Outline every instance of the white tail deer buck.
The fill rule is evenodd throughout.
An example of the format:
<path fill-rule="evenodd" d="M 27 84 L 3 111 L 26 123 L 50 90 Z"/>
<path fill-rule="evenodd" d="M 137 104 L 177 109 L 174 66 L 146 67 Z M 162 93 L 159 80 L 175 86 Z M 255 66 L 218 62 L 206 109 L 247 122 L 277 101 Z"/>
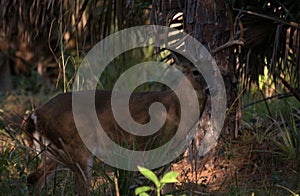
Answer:
<path fill-rule="evenodd" d="M 75 188 L 75 194 L 80 195 L 89 195 L 89 191 L 91 160 L 91 153 L 87 151 L 77 131 L 73 117 L 72 110 L 72 93 L 65 93 L 55 97 L 29 115 L 23 123 L 23 128 L 29 135 L 33 136 L 37 133 L 45 139 L 48 147 L 47 156 L 35 171 L 29 175 L 27 180 L 29 184 L 33 186 L 37 193 L 41 190 L 45 183 L 47 175 L 50 175 L 59 165 L 67 168 L 74 172 Z M 159 102 L 163 104 L 167 112 L 166 122 L 164 127 L 166 130 L 157 132 L 156 134 L 171 137 L 177 129 L 180 119 L 180 103 L 175 93 L 171 90 L 159 92 L 132 93 L 130 99 L 129 106 L 132 117 L 139 123 L 146 123 L 149 119 L 148 108 L 154 102 Z M 113 115 L 111 107 L 111 91 L 97 90 L 95 94 L 95 100 L 97 115 L 103 128 L 107 135 L 113 138 L 115 142 L 121 144 L 122 140 L 126 140 L 127 144 L 136 140 L 138 144 L 137 148 L 142 149 L 149 147 L 149 141 L 143 137 L 142 139 L 128 133 L 118 127 Z M 183 72 L 190 81 L 197 94 L 200 112 L 200 116 L 204 109 L 207 98 L 207 92 L 206 83 L 198 70 L 191 65 L 183 65 Z M 159 137 L 164 140 L 168 140 L 168 138 Z M 33 142 L 33 137 L 31 137 L 31 145 Z M 172 127 L 169 131 L 167 127 Z"/>

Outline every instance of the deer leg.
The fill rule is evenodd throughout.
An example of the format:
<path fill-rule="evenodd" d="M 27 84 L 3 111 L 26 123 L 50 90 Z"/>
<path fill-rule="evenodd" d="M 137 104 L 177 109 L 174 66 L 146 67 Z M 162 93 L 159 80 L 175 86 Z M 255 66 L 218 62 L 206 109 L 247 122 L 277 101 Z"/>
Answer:
<path fill-rule="evenodd" d="M 76 167 L 74 172 L 75 190 L 75 195 L 90 195 L 89 192 L 91 191 L 89 191 L 91 176 L 91 158 L 87 157 L 88 158 L 83 161 L 85 162 L 77 163 L 76 163 L 75 167 Z"/>
<path fill-rule="evenodd" d="M 39 193 L 41 190 L 45 185 L 47 180 L 47 176 L 53 174 L 53 171 L 55 171 L 58 165 L 55 161 L 47 157 L 46 157 L 44 161 L 38 166 L 38 168 L 27 177 L 27 184 L 33 187 L 36 193 Z"/>
<path fill-rule="evenodd" d="M 88 179 L 87 179 L 85 174 L 79 173 L 78 172 L 74 172 L 75 190 L 74 189 L 75 195 L 82 196 L 90 195 L 89 192 L 89 184 Z"/>

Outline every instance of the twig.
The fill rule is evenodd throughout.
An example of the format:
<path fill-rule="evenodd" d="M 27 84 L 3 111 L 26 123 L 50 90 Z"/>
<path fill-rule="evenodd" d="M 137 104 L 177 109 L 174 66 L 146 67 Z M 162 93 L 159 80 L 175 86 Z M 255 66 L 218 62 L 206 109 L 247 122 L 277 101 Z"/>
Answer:
<path fill-rule="evenodd" d="M 241 45 L 241 46 L 245 45 L 245 41 L 244 41 L 241 39 L 237 40 L 231 40 L 224 44 L 211 51 L 211 54 L 215 55 L 214 54 L 219 52 L 227 48 L 231 47 L 235 45 Z"/>
<path fill-rule="evenodd" d="M 295 28 L 300 29 L 300 25 L 297 23 L 293 22 L 289 22 L 277 17 L 270 16 L 266 15 L 251 11 L 247 10 L 237 9 L 239 8 L 233 8 L 234 11 L 237 11 L 251 15 L 257 16 L 263 18 L 278 22 Z"/>
<path fill-rule="evenodd" d="M 283 94 L 279 94 L 269 97 L 253 102 L 244 106 L 244 109 L 251 106 L 259 103 L 262 102 L 272 99 L 276 98 L 281 99 L 289 97 L 294 96 L 293 93 L 285 93 Z"/>

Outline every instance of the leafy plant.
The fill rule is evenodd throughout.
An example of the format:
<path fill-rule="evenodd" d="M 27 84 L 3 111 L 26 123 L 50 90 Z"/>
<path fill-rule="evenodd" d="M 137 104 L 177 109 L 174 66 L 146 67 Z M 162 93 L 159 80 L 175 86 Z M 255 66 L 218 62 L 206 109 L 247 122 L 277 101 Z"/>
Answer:
<path fill-rule="evenodd" d="M 138 166 L 138 169 L 140 172 L 142 174 L 148 179 L 152 181 L 155 185 L 155 187 L 151 186 L 142 186 L 135 189 L 135 195 L 143 196 L 147 196 L 150 195 L 146 192 L 151 191 L 156 191 L 157 195 L 158 196 L 160 196 L 162 188 L 168 183 L 174 183 L 178 182 L 177 177 L 180 174 L 177 172 L 171 171 L 167 173 L 159 180 L 155 173 L 150 170 L 149 169 Z"/>
<path fill-rule="evenodd" d="M 297 159 L 299 155 L 298 155 L 300 148 L 300 134 L 297 125 L 297 120 L 300 120 L 300 115 L 299 117 L 298 110 L 294 115 L 290 109 L 290 111 L 288 117 L 284 117 L 282 113 L 280 113 L 280 117 L 282 122 L 282 125 L 276 122 L 276 124 L 280 132 L 280 140 L 275 140 L 275 143 L 281 151 L 277 152 L 279 155 L 288 160 L 295 160 Z"/>

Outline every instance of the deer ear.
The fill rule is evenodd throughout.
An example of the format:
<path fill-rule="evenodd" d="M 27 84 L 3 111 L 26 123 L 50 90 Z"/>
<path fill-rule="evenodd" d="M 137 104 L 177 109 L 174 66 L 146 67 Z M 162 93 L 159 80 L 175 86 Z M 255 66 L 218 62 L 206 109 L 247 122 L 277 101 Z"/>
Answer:
<path fill-rule="evenodd" d="M 171 55 L 177 65 L 178 64 L 180 63 L 178 58 L 178 54 L 177 56 L 173 51 L 171 54 Z"/>
<path fill-rule="evenodd" d="M 175 63 L 185 68 L 187 68 L 187 67 L 192 65 L 192 64 L 188 59 L 181 55 L 182 54 L 172 52 L 172 58 L 174 59 Z"/>

